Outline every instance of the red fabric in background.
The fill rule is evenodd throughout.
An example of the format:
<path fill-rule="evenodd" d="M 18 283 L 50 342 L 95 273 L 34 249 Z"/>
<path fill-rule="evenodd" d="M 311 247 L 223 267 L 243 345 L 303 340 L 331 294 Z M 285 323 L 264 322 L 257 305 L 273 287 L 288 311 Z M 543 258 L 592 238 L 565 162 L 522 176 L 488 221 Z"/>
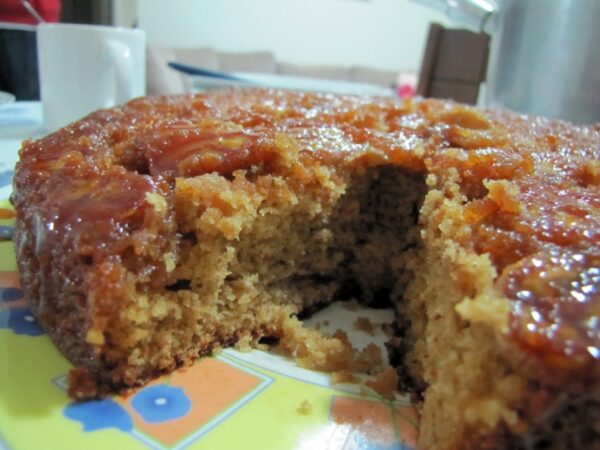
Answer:
<path fill-rule="evenodd" d="M 0 0 L 0 22 L 5 22 L 25 24 L 35 24 L 37 23 L 33 16 L 25 9 L 20 0 Z M 61 0 L 29 0 L 29 2 L 38 13 L 43 17 L 46 22 L 59 22 L 61 6 Z"/>

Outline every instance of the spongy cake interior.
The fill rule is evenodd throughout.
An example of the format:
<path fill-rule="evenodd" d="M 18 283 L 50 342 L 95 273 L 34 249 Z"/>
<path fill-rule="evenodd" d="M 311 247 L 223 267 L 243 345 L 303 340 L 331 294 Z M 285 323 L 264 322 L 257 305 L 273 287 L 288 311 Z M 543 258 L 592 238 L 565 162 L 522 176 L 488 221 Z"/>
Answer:
<path fill-rule="evenodd" d="M 467 382 L 481 389 L 475 397 L 490 396 L 496 367 L 491 366 L 487 374 L 475 371 L 475 380 L 453 375 L 462 363 L 454 343 L 462 331 L 452 308 L 462 298 L 437 255 L 424 251 L 419 216 L 427 190 L 424 175 L 393 166 L 379 166 L 341 175 L 319 166 L 310 177 L 266 175 L 240 171 L 229 177 L 213 174 L 177 179 L 175 190 L 175 205 L 178 229 L 182 236 L 177 260 L 166 261 L 175 282 L 161 290 L 139 293 L 118 326 L 111 326 L 112 337 L 122 336 L 129 343 L 114 354 L 115 359 L 127 358 L 127 372 L 118 375 L 132 382 L 154 375 L 158 367 L 170 371 L 174 366 L 191 362 L 197 355 L 219 346 L 256 344 L 262 337 L 280 337 L 305 366 L 328 371 L 348 369 L 348 354 L 313 335 L 298 333 L 293 321 L 295 315 L 316 309 L 333 301 L 355 298 L 364 303 L 378 306 L 395 305 L 400 314 L 392 350 L 403 387 L 422 392 L 425 387 L 447 377 L 430 395 L 430 413 L 439 416 L 432 441 L 456 434 L 452 412 L 444 403 L 447 398 L 471 391 L 460 388 Z M 489 421 L 493 427 L 504 406 L 492 404 Z M 164 199 L 153 198 L 155 209 L 165 208 Z M 436 331 L 426 330 L 431 316 L 436 320 Z M 493 347 L 493 336 L 481 336 L 483 344 L 491 338 L 489 348 Z M 463 345 L 471 345 L 470 337 L 465 337 Z M 492 353 L 481 357 L 494 359 Z M 465 364 L 480 365 L 475 360 Z"/>
<path fill-rule="evenodd" d="M 460 444 L 471 429 L 483 434 L 495 431 L 494 441 L 512 426 L 522 422 L 515 409 L 525 415 L 537 412 L 521 408 L 522 392 L 532 388 L 526 378 L 516 374 L 501 354 L 493 329 L 460 319 L 455 307 L 466 297 L 486 296 L 496 273 L 486 257 L 462 253 L 454 242 L 440 239 L 434 227 L 427 227 L 444 197 L 439 190 L 429 189 L 422 174 L 391 166 L 378 166 L 341 176 L 319 166 L 310 177 L 267 175 L 238 170 L 231 178 L 213 174 L 176 180 L 175 205 L 178 229 L 182 237 L 176 260 L 170 253 L 162 256 L 176 281 L 158 291 L 139 292 L 118 325 L 110 327 L 113 338 L 122 339 L 114 358 L 127 358 L 127 370 L 118 376 L 133 383 L 155 375 L 157 368 L 168 370 L 193 361 L 198 355 L 226 345 L 255 345 L 263 337 L 280 337 L 289 351 L 307 367 L 331 371 L 350 369 L 344 349 L 309 333 L 298 332 L 294 316 L 315 310 L 333 301 L 354 298 L 366 304 L 394 306 L 398 312 L 395 335 L 390 344 L 393 365 L 397 367 L 401 386 L 425 396 L 422 412 L 431 426 L 421 430 L 420 445 L 443 442 Z M 506 314 L 501 301 L 498 312 L 493 310 L 494 299 L 489 297 L 482 321 L 503 320 Z M 448 262 L 462 259 L 468 280 L 462 286 Z M 462 305 L 465 314 L 482 315 L 477 306 Z M 159 196 L 150 200 L 157 210 L 167 207 Z"/>
<path fill-rule="evenodd" d="M 421 174 L 414 174 L 400 168 L 382 167 L 369 169 L 344 179 L 321 167 L 312 184 L 299 186 L 301 179 L 271 175 L 255 175 L 240 171 L 230 179 L 214 174 L 176 180 L 175 205 L 179 231 L 182 236 L 177 261 L 166 262 L 176 281 L 161 292 L 150 292 L 137 297 L 137 308 L 128 308 L 128 320 L 123 320 L 123 334 L 130 329 L 142 330 L 128 357 L 135 378 L 162 359 L 172 365 L 173 354 L 182 359 L 195 357 L 200 349 L 208 350 L 217 345 L 255 341 L 264 336 L 282 337 L 282 320 L 298 313 L 308 312 L 338 299 L 357 298 L 366 303 L 389 305 L 402 299 L 408 282 L 412 278 L 409 264 L 417 257 L 419 245 L 418 212 L 424 196 L 425 184 Z M 156 200 L 155 208 L 162 208 L 161 200 Z"/>

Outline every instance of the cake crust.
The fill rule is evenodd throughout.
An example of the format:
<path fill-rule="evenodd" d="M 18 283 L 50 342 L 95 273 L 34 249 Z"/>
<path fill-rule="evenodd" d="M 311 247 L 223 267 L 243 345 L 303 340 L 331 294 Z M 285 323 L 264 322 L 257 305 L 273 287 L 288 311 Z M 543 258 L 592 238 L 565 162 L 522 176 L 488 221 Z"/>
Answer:
<path fill-rule="evenodd" d="M 43 139 L 23 143 L 11 198 L 18 215 L 14 240 L 24 292 L 43 328 L 76 367 L 71 376 L 71 395 L 82 399 L 132 387 L 187 363 L 216 347 L 265 336 L 283 337 L 289 317 L 354 291 L 368 303 L 383 297 L 398 309 L 397 334 L 389 343 L 404 386 L 416 389 L 424 398 L 420 446 L 435 448 L 443 441 L 448 448 L 498 448 L 548 444 L 549 425 L 572 413 L 583 424 L 574 441 L 553 441 L 581 448 L 597 441 L 600 360 L 600 126 L 581 126 L 503 111 L 482 110 L 446 101 L 375 98 L 251 89 L 218 91 L 197 95 L 137 99 L 122 106 L 92 114 Z M 455 399 L 456 419 L 449 419 L 441 404 L 449 395 Z M 285 252 L 298 257 L 286 263 Z M 466 372 L 450 374 L 453 365 Z"/>

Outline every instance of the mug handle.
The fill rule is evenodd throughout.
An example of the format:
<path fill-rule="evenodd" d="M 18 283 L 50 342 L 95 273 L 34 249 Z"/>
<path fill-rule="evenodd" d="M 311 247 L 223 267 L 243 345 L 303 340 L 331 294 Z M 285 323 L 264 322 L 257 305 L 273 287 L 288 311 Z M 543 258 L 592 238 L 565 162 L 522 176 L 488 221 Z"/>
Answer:
<path fill-rule="evenodd" d="M 119 104 L 134 97 L 134 71 L 133 60 L 130 47 L 118 41 L 105 41 L 103 49 L 103 54 L 107 61 L 115 67 L 115 103 Z"/>

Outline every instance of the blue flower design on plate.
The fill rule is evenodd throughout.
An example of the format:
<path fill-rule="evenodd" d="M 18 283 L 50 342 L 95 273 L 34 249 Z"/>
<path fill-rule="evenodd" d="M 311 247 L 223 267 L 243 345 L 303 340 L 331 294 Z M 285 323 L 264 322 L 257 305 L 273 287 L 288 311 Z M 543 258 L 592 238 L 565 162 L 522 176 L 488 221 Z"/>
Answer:
<path fill-rule="evenodd" d="M 7 170 L 9 171 L 4 171 L 0 172 L 0 187 L 9 186 L 12 182 L 12 178 L 14 173 L 13 170 Z"/>
<path fill-rule="evenodd" d="M 151 423 L 159 423 L 180 418 L 186 415 L 191 409 L 192 402 L 185 393 L 183 388 L 169 386 L 165 384 L 161 384 L 143 389 L 134 396 L 131 402 L 132 406 L 142 417 L 144 421 Z"/>
<path fill-rule="evenodd" d="M 115 428 L 124 432 L 130 432 L 133 428 L 133 422 L 126 410 L 112 399 L 96 400 L 83 402 L 71 403 L 64 408 L 63 413 L 65 417 L 79 422 L 83 424 L 83 430 L 87 432 L 108 428 Z"/>
<path fill-rule="evenodd" d="M 18 300 L 23 297 L 23 292 L 20 288 L 8 287 L 0 287 L 0 302 L 10 302 Z"/>
<path fill-rule="evenodd" d="M 398 441 L 396 441 L 389 445 L 385 446 L 381 443 L 373 441 L 363 434 L 359 432 L 353 435 L 350 441 L 353 445 L 349 446 L 352 448 L 358 448 L 362 450 L 413 450 L 413 448 L 409 446 L 405 445 Z"/>
<path fill-rule="evenodd" d="M 399 442 L 395 442 L 389 447 L 387 448 L 390 450 L 414 450 L 413 447 L 409 446 L 406 445 Z"/>
<path fill-rule="evenodd" d="M 38 324 L 30 309 L 23 307 L 19 307 L 17 308 L 9 308 L 0 310 L 0 328 L 7 328 L 12 330 L 16 335 L 38 336 L 44 334 L 44 332 Z"/>
<path fill-rule="evenodd" d="M 0 239 L 11 239 L 13 235 L 14 231 L 14 227 L 10 226 L 2 225 L 0 225 Z"/>

